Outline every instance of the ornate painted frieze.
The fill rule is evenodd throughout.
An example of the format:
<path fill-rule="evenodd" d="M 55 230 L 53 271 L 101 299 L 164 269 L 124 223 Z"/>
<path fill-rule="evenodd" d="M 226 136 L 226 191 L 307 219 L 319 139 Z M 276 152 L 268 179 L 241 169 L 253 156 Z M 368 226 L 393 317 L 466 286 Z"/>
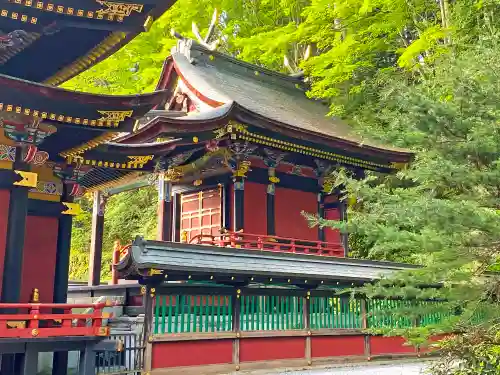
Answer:
<path fill-rule="evenodd" d="M 63 185 L 60 183 L 56 182 L 38 181 L 37 184 L 36 188 L 31 189 L 30 192 L 37 193 L 41 193 L 43 194 L 60 196 L 63 194 Z"/>
<path fill-rule="evenodd" d="M 15 161 L 16 149 L 14 146 L 10 146 L 2 144 L 0 144 L 0 161 L 14 162 Z"/>

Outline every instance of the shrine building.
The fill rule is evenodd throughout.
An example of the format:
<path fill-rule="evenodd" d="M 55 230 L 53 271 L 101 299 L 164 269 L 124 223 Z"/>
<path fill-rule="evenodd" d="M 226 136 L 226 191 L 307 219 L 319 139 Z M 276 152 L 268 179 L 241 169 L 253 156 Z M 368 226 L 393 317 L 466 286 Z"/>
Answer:
<path fill-rule="evenodd" d="M 335 185 L 335 172 L 340 170 L 362 179 L 366 171 L 395 173 L 412 161 L 413 153 L 358 137 L 346 123 L 326 116 L 328 105 L 306 97 L 308 87 L 300 74 L 291 76 L 274 72 L 215 51 L 210 44 L 177 36 L 179 42 L 165 62 L 155 92 L 125 96 L 98 95 L 64 90 L 57 86 L 106 58 L 145 30 L 172 5 L 173 1 L 143 0 L 134 3 L 99 0 L 92 3 L 65 0 L 58 4 L 5 0 L 1 11 L 0 66 L 0 334 L 1 374 L 33 375 L 40 366 L 41 352 L 51 352 L 52 375 L 66 375 L 71 365 L 70 351 L 78 352 L 77 374 L 217 374 L 248 369 L 314 365 L 335 360 L 364 361 L 379 357 L 427 355 L 428 349 L 405 346 L 402 337 L 387 337 L 367 332 L 366 328 L 403 327 L 432 324 L 439 316 L 385 319 L 382 313 L 405 303 L 346 294 L 345 290 L 415 266 L 349 258 L 348 235 L 329 228 L 311 228 L 302 213 L 315 214 L 330 220 L 346 220 L 349 213 L 348 201 Z M 157 238 L 136 238 L 132 243 L 114 248 L 112 285 L 101 279 L 106 200 L 111 195 L 153 184 L 158 187 Z M 82 211 L 77 200 L 84 194 L 93 194 L 92 230 L 88 285 L 68 286 L 72 217 Z M 132 321 L 137 331 L 120 331 L 112 324 Z M 68 292 L 79 298 L 88 293 L 91 303 L 68 302 Z M 111 316 L 108 310 L 118 306 L 123 316 Z"/>

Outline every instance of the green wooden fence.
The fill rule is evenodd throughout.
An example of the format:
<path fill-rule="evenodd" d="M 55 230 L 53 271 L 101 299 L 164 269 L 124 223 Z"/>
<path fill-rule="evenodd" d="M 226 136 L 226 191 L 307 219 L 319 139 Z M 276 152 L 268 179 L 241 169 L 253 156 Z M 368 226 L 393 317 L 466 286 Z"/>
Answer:
<path fill-rule="evenodd" d="M 259 296 L 253 295 L 251 296 L 241 296 L 240 301 L 240 329 L 244 331 L 253 331 L 258 330 L 262 331 L 271 330 L 283 330 L 304 329 L 304 323 L 303 313 L 304 303 L 304 298 L 297 296 Z"/>
<path fill-rule="evenodd" d="M 177 333 L 212 332 L 232 331 L 232 300 L 231 296 L 195 295 L 177 295 L 156 296 L 154 313 L 155 315 L 154 324 L 154 334 Z"/>
<path fill-rule="evenodd" d="M 311 297 L 310 314 L 310 323 L 311 329 L 331 329 L 335 328 L 350 329 L 357 329 L 362 328 L 362 323 L 361 300 L 349 300 L 349 298 L 344 298 L 323 296 L 321 297 Z"/>
<path fill-rule="evenodd" d="M 233 295 L 194 295 L 172 294 L 156 296 L 154 310 L 154 334 L 192 333 L 224 332 L 232 331 L 235 323 L 239 323 L 240 331 L 250 331 L 300 330 L 305 328 L 305 312 L 306 297 L 295 295 L 241 295 L 238 299 Z M 419 302 L 417 306 L 414 301 L 371 299 L 365 301 L 343 297 L 322 295 L 310 297 L 309 312 L 310 329 L 352 329 L 373 328 L 408 328 L 416 324 L 423 326 L 437 323 L 451 314 L 445 311 L 420 314 L 418 320 L 403 312 L 406 308 L 409 312 L 416 308 L 426 309 L 431 304 L 436 304 L 440 302 Z M 233 317 L 234 311 L 239 311 L 239 316 Z"/>

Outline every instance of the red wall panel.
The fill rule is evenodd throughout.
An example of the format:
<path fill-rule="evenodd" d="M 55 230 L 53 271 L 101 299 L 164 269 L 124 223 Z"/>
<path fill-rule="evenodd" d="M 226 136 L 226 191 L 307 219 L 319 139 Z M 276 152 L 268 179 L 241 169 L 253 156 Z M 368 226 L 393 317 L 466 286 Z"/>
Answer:
<path fill-rule="evenodd" d="M 323 336 L 321 337 L 311 337 L 311 343 L 312 357 L 314 358 L 340 356 L 360 356 L 364 355 L 364 336 Z"/>
<path fill-rule="evenodd" d="M 39 289 L 41 302 L 52 302 L 53 294 L 53 288 L 55 269 L 57 241 L 58 219 L 52 217 L 32 216 L 28 216 L 26 223 L 26 230 L 23 259 L 21 294 L 21 302 L 28 302 L 34 287 Z"/>
<path fill-rule="evenodd" d="M 337 243 L 341 243 L 341 240 L 340 231 L 325 227 L 324 230 L 325 240 L 326 242 Z M 340 212 L 338 208 L 331 208 L 329 209 L 325 209 L 325 219 L 330 220 L 336 220 L 336 221 L 340 220 Z"/>
<path fill-rule="evenodd" d="M 437 346 L 433 346 L 435 345 L 441 340 L 445 339 L 449 336 L 444 334 L 442 335 L 438 335 L 431 337 L 430 336 L 429 342 L 427 346 L 420 347 L 420 352 L 424 352 L 423 353 L 431 351 L 439 350 L 439 348 Z"/>
<path fill-rule="evenodd" d="M 6 243 L 8 216 L 9 204 L 10 192 L 7 190 L 0 190 L 0 274 L 3 269 Z M 2 284 L 2 277 L 0 277 L 0 291 Z"/>
<path fill-rule="evenodd" d="M 267 199 L 267 185 L 250 182 L 245 182 L 244 201 L 244 232 L 254 234 L 267 234 L 267 215 L 266 211 L 267 207 L 266 205 Z"/>
<path fill-rule="evenodd" d="M 305 337 L 284 337 L 282 338 L 245 338 L 240 341 L 240 361 L 242 362 L 271 360 L 288 359 L 296 359 L 305 357 Z"/>
<path fill-rule="evenodd" d="M 405 339 L 401 337 L 390 337 L 374 336 L 370 336 L 370 347 L 371 355 L 394 354 L 415 353 L 415 347 L 405 345 Z"/>
<path fill-rule="evenodd" d="M 318 240 L 318 228 L 309 228 L 307 220 L 301 214 L 302 211 L 315 214 L 318 208 L 317 195 L 313 193 L 277 187 L 275 195 L 275 227 L 277 236 L 308 240 Z"/>
<path fill-rule="evenodd" d="M 232 363 L 232 340 L 227 340 L 184 341 L 176 342 L 158 342 L 153 344 L 152 351 L 152 368 L 155 369 L 184 366 L 191 366 L 217 364 L 223 364 Z"/>

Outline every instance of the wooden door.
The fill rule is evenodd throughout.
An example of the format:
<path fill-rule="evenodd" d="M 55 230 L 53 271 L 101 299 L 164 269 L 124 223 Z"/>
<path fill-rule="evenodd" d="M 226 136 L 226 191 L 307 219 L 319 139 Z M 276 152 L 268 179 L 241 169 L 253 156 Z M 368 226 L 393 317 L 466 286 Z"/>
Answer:
<path fill-rule="evenodd" d="M 217 189 L 203 190 L 198 192 L 181 194 L 181 233 L 186 232 L 188 242 L 194 237 L 200 234 L 217 236 L 222 226 L 222 188 L 215 188 Z"/>

